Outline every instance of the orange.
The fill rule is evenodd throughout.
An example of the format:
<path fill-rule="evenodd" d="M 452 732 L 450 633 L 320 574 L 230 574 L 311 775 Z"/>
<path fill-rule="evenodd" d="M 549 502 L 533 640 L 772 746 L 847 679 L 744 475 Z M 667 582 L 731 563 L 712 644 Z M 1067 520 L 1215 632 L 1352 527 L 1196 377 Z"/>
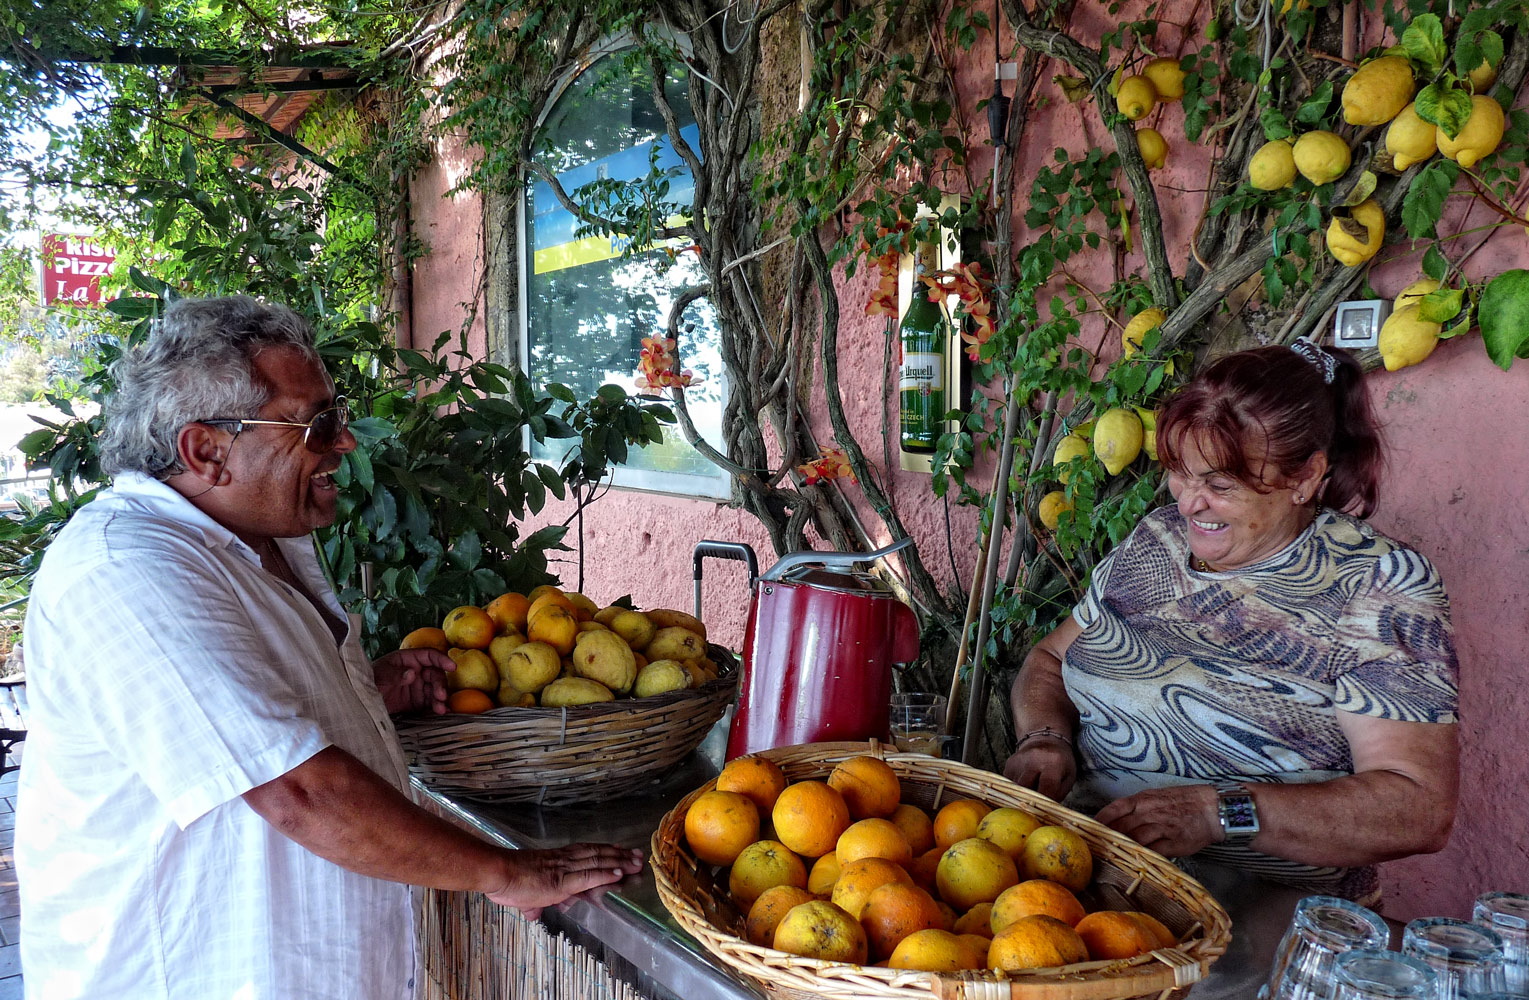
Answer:
<path fill-rule="evenodd" d="M 924 888 L 933 894 L 937 893 L 937 869 L 940 859 L 944 853 L 943 849 L 935 847 L 917 856 L 911 864 L 908 869 L 916 884 Z"/>
<path fill-rule="evenodd" d="M 940 896 L 958 910 L 967 910 L 981 902 L 996 900 L 1004 890 L 1018 883 L 1019 877 L 1014 863 L 1003 850 L 990 842 L 979 838 L 968 838 L 953 845 L 945 851 L 937 866 L 936 881 Z"/>
<path fill-rule="evenodd" d="M 526 628 L 528 611 L 530 603 L 526 596 L 515 592 L 508 592 L 497 597 L 487 604 L 484 610 L 495 623 L 500 632 L 516 631 L 523 632 Z"/>
<path fill-rule="evenodd" d="M 831 895 L 833 887 L 841 872 L 841 867 L 835 852 L 830 852 L 818 858 L 814 863 L 809 873 L 807 885 L 807 889 L 815 895 L 825 897 Z"/>
<path fill-rule="evenodd" d="M 1075 929 L 1093 960 L 1115 960 L 1132 958 L 1146 954 L 1160 946 L 1156 934 L 1131 913 L 1104 910 L 1088 914 L 1079 921 Z"/>
<path fill-rule="evenodd" d="M 840 792 L 849 808 L 850 814 L 854 819 L 891 816 L 898 806 L 901 795 L 900 782 L 892 768 L 880 759 L 869 756 L 860 756 L 840 762 L 833 770 L 827 780 L 828 785 Z"/>
<path fill-rule="evenodd" d="M 991 914 L 995 903 L 981 902 L 969 909 L 957 919 L 952 929 L 958 934 L 976 934 L 990 940 L 994 933 L 991 924 Z"/>
<path fill-rule="evenodd" d="M 831 902 L 813 900 L 798 904 L 787 912 L 776 927 L 772 945 L 775 949 L 802 956 L 863 965 L 868 958 L 868 947 L 864 930 L 856 919 Z"/>
<path fill-rule="evenodd" d="M 806 866 L 799 857 L 776 840 L 759 840 L 744 847 L 733 862 L 729 876 L 729 891 L 741 909 L 748 909 L 760 895 L 768 889 L 778 886 L 791 886 L 805 889 L 808 877 Z"/>
<path fill-rule="evenodd" d="M 932 820 L 926 812 L 918 807 L 910 804 L 899 804 L 889 818 L 904 834 L 914 855 L 921 855 L 935 846 Z"/>
<path fill-rule="evenodd" d="M 573 650 L 578 632 L 578 623 L 572 614 L 566 609 L 554 605 L 529 620 L 527 635 L 530 640 L 544 642 L 558 651 L 561 656 L 567 656 Z"/>
<path fill-rule="evenodd" d="M 532 622 L 542 610 L 552 606 L 560 607 L 566 611 L 578 621 L 575 604 L 564 594 L 556 591 L 544 594 L 540 597 L 532 600 L 527 609 L 527 623 Z"/>
<path fill-rule="evenodd" d="M 582 623 L 594 620 L 595 616 L 599 610 L 598 606 L 589 598 L 581 593 L 574 592 L 565 595 L 573 606 L 572 608 L 578 621 Z"/>
<path fill-rule="evenodd" d="M 939 810 L 933 822 L 934 837 L 938 847 L 947 848 L 959 841 L 976 836 L 981 820 L 992 808 L 976 799 L 960 799 L 948 803 Z"/>
<path fill-rule="evenodd" d="M 501 682 L 497 667 L 489 655 L 478 649 L 464 649 L 453 647 L 446 652 L 456 665 L 455 669 L 445 675 L 445 683 L 449 692 L 467 689 L 476 689 L 486 692 L 496 692 Z"/>
<path fill-rule="evenodd" d="M 990 945 L 987 964 L 993 968 L 1010 971 L 1061 966 L 1088 960 L 1088 952 L 1082 940 L 1074 929 L 1056 918 L 1044 915 L 1034 915 L 1022 919 L 994 937 Z"/>
<path fill-rule="evenodd" d="M 737 792 L 753 800 L 763 816 L 771 813 L 778 798 L 787 785 L 787 780 L 777 764 L 765 757 L 739 757 L 726 764 L 717 779 L 716 785 L 718 789 Z"/>
<path fill-rule="evenodd" d="M 399 649 L 429 648 L 444 652 L 449 648 L 450 644 L 443 630 L 435 627 L 422 627 L 412 631 L 400 642 Z"/>
<path fill-rule="evenodd" d="M 991 932 L 1000 933 L 1023 917 L 1041 914 L 1052 916 L 1072 926 L 1076 926 L 1086 913 L 1084 907 L 1066 887 L 1044 879 L 1035 879 L 1022 882 L 1005 890 L 993 903 L 990 919 Z"/>
<path fill-rule="evenodd" d="M 553 584 L 542 584 L 531 589 L 526 595 L 530 603 L 533 603 L 541 597 L 549 593 L 562 595 L 564 593 L 560 588 Z"/>
<path fill-rule="evenodd" d="M 1030 833 L 1023 846 L 1020 866 L 1026 878 L 1046 878 L 1059 883 L 1076 892 L 1082 891 L 1088 884 L 1092 876 L 1093 865 L 1091 852 L 1083 838 L 1073 831 L 1057 826 L 1043 826 Z"/>
<path fill-rule="evenodd" d="M 484 692 L 474 689 L 464 689 L 452 693 L 448 698 L 447 704 L 450 711 L 465 714 L 478 714 L 495 707 L 492 699 Z"/>
<path fill-rule="evenodd" d="M 1025 839 L 1034 830 L 1043 826 L 1043 822 L 1029 813 L 1018 809 L 1004 807 L 995 809 L 983 816 L 977 827 L 976 836 L 986 839 L 996 844 L 1017 861 L 1022 851 Z"/>
<path fill-rule="evenodd" d="M 889 968 L 938 972 L 952 972 L 983 967 L 984 962 L 977 959 L 973 948 L 952 932 L 936 929 L 926 929 L 910 934 L 899 943 L 888 962 Z"/>
<path fill-rule="evenodd" d="M 936 902 L 928 892 L 910 884 L 891 882 L 877 887 L 869 896 L 861 913 L 860 920 L 867 937 L 870 955 L 879 960 L 890 956 L 898 944 L 909 935 L 920 930 L 937 928 L 944 929 L 944 918 Z"/>
<path fill-rule="evenodd" d="M 758 838 L 759 821 L 757 808 L 748 798 L 731 792 L 710 790 L 701 794 L 690 806 L 685 817 L 685 831 L 686 839 L 696 857 L 710 865 L 730 865 L 743 849 Z"/>
<path fill-rule="evenodd" d="M 893 862 L 878 858 L 865 858 L 842 865 L 840 876 L 832 888 L 832 901 L 858 920 L 867 901 L 874 890 L 890 882 L 897 882 L 912 885 L 912 879 L 902 867 Z"/>
<path fill-rule="evenodd" d="M 955 910 L 948 904 L 942 900 L 936 899 L 936 904 L 941 914 L 942 922 L 939 929 L 950 931 L 954 931 L 958 916 Z"/>
<path fill-rule="evenodd" d="M 850 824 L 850 814 L 842 796 L 822 781 L 804 780 L 790 785 L 780 793 L 771 813 L 778 839 L 792 850 L 806 857 L 817 858 L 835 849 L 839 837 Z"/>
<path fill-rule="evenodd" d="M 776 928 L 787 912 L 800 903 L 811 901 L 816 897 L 808 890 L 789 885 L 779 885 L 766 890 L 757 898 L 749 909 L 745 923 L 745 936 L 752 944 L 771 948 Z"/>
<path fill-rule="evenodd" d="M 1158 940 L 1160 947 L 1173 947 L 1177 945 L 1178 941 L 1177 937 L 1169 928 L 1156 918 L 1149 914 L 1138 911 L 1127 911 L 1135 917 L 1155 935 Z"/>
<path fill-rule="evenodd" d="M 971 968 L 980 969 L 987 969 L 987 957 L 991 942 L 989 938 L 982 935 L 972 933 L 958 934 L 959 940 L 970 949 L 967 961 L 971 962 Z"/>
<path fill-rule="evenodd" d="M 483 609 L 473 606 L 460 606 L 449 612 L 443 623 L 442 630 L 450 644 L 461 648 L 484 649 L 488 647 L 497 632 L 494 622 Z"/>
<path fill-rule="evenodd" d="M 867 857 L 877 857 L 887 859 L 905 867 L 909 865 L 914 857 L 911 847 L 899 828 L 888 819 L 870 818 L 852 823 L 838 838 L 835 851 L 842 865 Z"/>

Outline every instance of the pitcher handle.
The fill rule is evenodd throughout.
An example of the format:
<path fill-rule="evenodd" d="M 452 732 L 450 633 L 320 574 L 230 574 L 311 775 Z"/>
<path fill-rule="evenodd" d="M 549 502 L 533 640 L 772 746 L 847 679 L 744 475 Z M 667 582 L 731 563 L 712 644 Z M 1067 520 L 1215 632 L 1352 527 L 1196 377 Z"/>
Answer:
<path fill-rule="evenodd" d="M 874 561 L 892 554 L 912 544 L 914 540 L 911 535 L 880 549 L 866 553 L 857 553 L 806 551 L 787 554 L 758 578 L 763 581 L 774 581 L 782 579 L 787 572 L 804 565 L 821 565 L 828 569 L 849 570 L 858 564 Z"/>

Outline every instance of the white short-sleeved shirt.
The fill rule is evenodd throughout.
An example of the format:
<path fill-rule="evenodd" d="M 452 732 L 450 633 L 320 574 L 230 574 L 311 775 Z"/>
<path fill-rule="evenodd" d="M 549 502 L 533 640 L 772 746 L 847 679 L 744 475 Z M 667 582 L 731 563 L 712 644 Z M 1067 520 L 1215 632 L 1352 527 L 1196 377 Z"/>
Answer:
<path fill-rule="evenodd" d="M 403 791 L 408 774 L 353 623 L 342 647 L 306 597 L 263 570 L 254 551 L 163 483 L 129 474 L 76 514 L 49 548 L 33 589 L 25 627 L 30 733 L 20 780 L 15 850 L 22 908 L 21 959 L 27 997 L 51 1000 L 290 1000 L 408 1000 L 415 993 L 416 961 L 409 887 L 348 872 L 299 846 L 253 812 L 240 795 L 289 771 L 331 744 L 348 752 Z M 308 588 L 343 618 L 313 553 L 311 537 L 279 540 L 286 559 Z"/>

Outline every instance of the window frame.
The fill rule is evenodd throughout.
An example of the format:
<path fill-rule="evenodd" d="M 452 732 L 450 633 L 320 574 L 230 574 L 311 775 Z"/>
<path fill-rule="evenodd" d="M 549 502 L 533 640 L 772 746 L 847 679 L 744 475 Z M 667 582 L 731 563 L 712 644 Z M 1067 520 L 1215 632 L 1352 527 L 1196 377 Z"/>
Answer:
<path fill-rule="evenodd" d="M 608 474 L 610 488 L 717 502 L 729 501 L 733 494 L 732 476 L 727 470 L 712 463 L 716 474 L 708 476 L 634 468 L 624 465 L 612 465 Z M 531 186 L 537 180 L 527 167 L 521 167 L 522 188 L 516 198 L 515 217 L 516 221 L 517 341 L 523 370 L 530 376 L 532 363 L 530 339 L 530 284 L 536 249 L 530 243 L 527 203 Z M 634 39 L 628 31 L 605 38 L 591 46 L 577 63 L 556 82 L 538 116 L 536 126 L 541 127 L 558 103 L 578 79 L 606 59 L 634 46 Z M 724 415 L 731 396 L 725 365 L 717 373 L 718 405 Z M 622 387 L 634 396 L 639 392 L 631 383 L 638 373 L 635 358 L 630 378 Z M 523 433 L 524 449 L 531 455 L 533 440 L 528 426 Z M 724 456 L 728 453 L 725 440 L 706 442 Z M 540 465 L 553 465 L 549 460 L 532 455 L 530 460 Z M 676 422 L 667 431 L 684 437 Z M 673 402 L 665 395 L 663 401 L 672 408 Z M 682 38 L 679 42 L 682 52 L 686 45 Z"/>

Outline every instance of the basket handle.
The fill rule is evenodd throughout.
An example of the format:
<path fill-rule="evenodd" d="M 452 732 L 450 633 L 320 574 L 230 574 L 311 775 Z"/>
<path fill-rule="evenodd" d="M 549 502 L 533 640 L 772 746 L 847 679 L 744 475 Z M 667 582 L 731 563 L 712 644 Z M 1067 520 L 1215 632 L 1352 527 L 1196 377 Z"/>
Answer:
<path fill-rule="evenodd" d="M 934 995 L 941 1000 L 1031 1000 L 1129 1000 L 1184 988 L 1200 980 L 1204 974 L 1202 965 L 1177 948 L 1155 950 L 1152 954 L 1158 961 L 1127 967 L 1086 973 L 1064 982 L 1012 980 L 1007 982 L 973 981 L 944 976 L 935 977 Z"/>

